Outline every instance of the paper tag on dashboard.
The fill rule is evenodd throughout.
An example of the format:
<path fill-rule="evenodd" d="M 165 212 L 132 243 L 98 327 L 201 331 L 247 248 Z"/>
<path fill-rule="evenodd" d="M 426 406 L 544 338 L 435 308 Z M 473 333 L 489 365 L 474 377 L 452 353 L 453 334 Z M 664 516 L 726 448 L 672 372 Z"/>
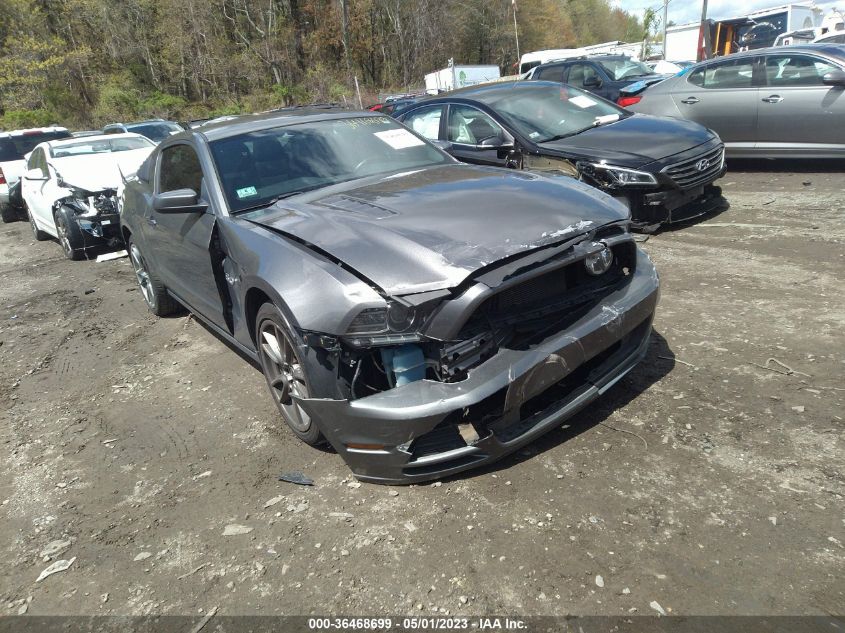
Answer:
<path fill-rule="evenodd" d="M 585 95 L 580 95 L 569 99 L 569 101 L 579 107 L 584 108 L 588 108 L 597 105 L 597 101 L 590 98 Z"/>
<path fill-rule="evenodd" d="M 393 129 L 374 133 L 379 139 L 395 149 L 402 149 L 411 147 L 424 145 L 424 142 L 405 129 Z"/>
<path fill-rule="evenodd" d="M 239 199 L 255 196 L 257 195 L 257 190 L 253 185 L 248 187 L 242 188 L 236 190 L 236 194 Z"/>

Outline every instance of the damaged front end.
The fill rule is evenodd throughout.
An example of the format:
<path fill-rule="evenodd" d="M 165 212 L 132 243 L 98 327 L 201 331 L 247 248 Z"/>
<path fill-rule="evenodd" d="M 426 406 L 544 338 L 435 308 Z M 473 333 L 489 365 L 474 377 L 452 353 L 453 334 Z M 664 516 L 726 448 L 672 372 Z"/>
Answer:
<path fill-rule="evenodd" d="M 119 226 L 120 224 L 117 188 L 108 188 L 97 191 L 89 191 L 66 183 L 62 183 L 64 187 L 70 191 L 69 195 L 55 201 L 53 205 L 54 213 L 58 213 L 65 209 L 69 211 L 68 217 L 75 221 L 81 231 L 87 247 L 89 238 L 96 238 L 97 243 L 104 242 L 111 246 L 121 242 Z"/>
<path fill-rule="evenodd" d="M 648 257 L 638 249 L 624 222 L 603 227 L 551 247 L 524 253 L 485 267 L 453 289 L 386 298 L 383 306 L 362 308 L 340 337 L 304 332 L 306 346 L 320 350 L 323 363 L 336 367 L 338 398 L 304 398 L 299 402 L 360 479 L 380 483 L 411 483 L 443 476 L 498 459 L 553 428 L 599 395 L 631 369 L 645 353 L 658 294 L 658 278 Z"/>
<path fill-rule="evenodd" d="M 712 184 L 726 173 L 724 146 L 719 142 L 713 142 L 703 147 L 694 148 L 673 157 L 652 163 L 640 170 L 609 164 L 605 161 L 577 161 L 576 167 L 581 180 L 603 191 L 625 205 L 631 213 L 633 229 L 651 233 L 663 224 L 683 222 L 714 211 L 724 204 L 721 188 Z"/>

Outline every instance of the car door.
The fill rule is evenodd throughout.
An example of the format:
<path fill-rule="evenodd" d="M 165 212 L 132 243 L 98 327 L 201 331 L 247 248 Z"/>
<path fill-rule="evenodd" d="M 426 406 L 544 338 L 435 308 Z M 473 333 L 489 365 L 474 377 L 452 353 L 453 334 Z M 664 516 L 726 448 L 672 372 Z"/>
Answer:
<path fill-rule="evenodd" d="M 513 138 L 488 114 L 475 107 L 461 104 L 449 104 L 446 137 L 451 145 L 450 153 L 463 162 L 506 167 L 508 152 L 502 149 L 508 145 L 512 146 Z"/>
<path fill-rule="evenodd" d="M 753 147 L 756 142 L 756 136 L 760 91 L 757 81 L 759 57 L 747 56 L 735 59 L 727 59 L 698 68 L 685 76 L 686 80 L 677 81 L 672 89 L 671 97 L 682 117 L 699 123 L 717 132 L 724 142 L 739 146 Z"/>
<path fill-rule="evenodd" d="M 220 327 L 225 327 L 224 309 L 213 268 L 210 247 L 217 216 L 210 202 L 204 212 L 166 213 L 148 207 L 146 213 L 146 221 L 142 226 L 145 244 L 157 273 L 168 288 L 195 311 Z M 157 160 L 155 179 L 155 195 L 182 189 L 191 189 L 199 194 L 200 201 L 207 202 L 209 198 L 205 183 L 208 177 L 204 173 L 196 150 L 192 144 L 177 142 L 162 149 Z"/>
<path fill-rule="evenodd" d="M 845 92 L 841 86 L 830 86 L 823 83 L 824 75 L 839 68 L 833 63 L 820 57 L 801 53 L 791 53 L 787 51 L 766 55 L 765 65 L 766 85 L 761 91 L 758 122 L 758 147 L 786 145 L 796 148 L 828 144 L 845 145 Z"/>
<path fill-rule="evenodd" d="M 22 195 L 29 210 L 39 227 L 55 235 L 55 228 L 52 213 L 52 200 L 49 200 L 49 193 L 55 182 L 55 175 L 51 171 L 47 163 L 44 148 L 39 147 L 34 150 L 30 156 L 22 182 Z M 51 186 L 51 177 L 54 181 Z"/>
<path fill-rule="evenodd" d="M 536 80 L 560 82 L 564 82 L 564 74 L 565 66 L 559 64 L 555 65 L 544 66 L 536 70 L 532 76 L 532 79 Z"/>
<path fill-rule="evenodd" d="M 413 130 L 418 134 L 431 141 L 446 140 L 441 128 L 445 118 L 443 115 L 446 105 L 438 104 L 416 109 L 402 117 L 402 122 L 408 127 Z"/>
<path fill-rule="evenodd" d="M 603 74 L 595 64 L 588 62 L 578 62 L 570 65 L 568 69 L 568 74 L 566 79 L 566 83 L 604 98 L 608 98 L 611 87 Z"/>

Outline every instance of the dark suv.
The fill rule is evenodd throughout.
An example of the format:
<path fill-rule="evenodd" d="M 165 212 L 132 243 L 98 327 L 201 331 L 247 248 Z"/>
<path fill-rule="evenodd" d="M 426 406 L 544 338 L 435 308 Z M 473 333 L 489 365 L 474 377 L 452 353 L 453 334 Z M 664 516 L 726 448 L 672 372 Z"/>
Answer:
<path fill-rule="evenodd" d="M 530 80 L 541 80 L 563 82 L 590 92 L 614 102 L 619 98 L 620 90 L 633 83 L 643 81 L 649 83 L 657 82 L 668 76 L 656 73 L 643 63 L 621 55 L 602 55 L 596 56 L 573 58 L 561 61 L 552 62 L 535 67 L 526 78 Z"/>
<path fill-rule="evenodd" d="M 107 134 L 119 134 L 130 132 L 142 135 L 156 143 L 160 143 L 171 135 L 182 131 L 185 128 L 177 122 L 160 119 L 153 119 L 130 123 L 114 123 L 107 125 L 103 128 L 102 133 Z"/>

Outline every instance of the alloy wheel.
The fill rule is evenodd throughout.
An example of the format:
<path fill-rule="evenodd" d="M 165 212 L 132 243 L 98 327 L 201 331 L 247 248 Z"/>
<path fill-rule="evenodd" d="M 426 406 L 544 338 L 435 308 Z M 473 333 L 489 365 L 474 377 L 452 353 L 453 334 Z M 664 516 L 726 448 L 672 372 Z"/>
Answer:
<path fill-rule="evenodd" d="M 133 243 L 130 247 L 130 257 L 137 281 L 145 301 L 152 309 L 155 305 L 155 296 L 149 273 L 146 268 L 144 261 L 137 246 Z"/>
<path fill-rule="evenodd" d="M 38 238 L 40 231 L 37 226 L 34 219 L 31 211 L 27 207 L 27 214 L 30 225 L 34 235 Z"/>
<path fill-rule="evenodd" d="M 307 433 L 311 426 L 311 419 L 293 398 L 309 398 L 310 396 L 303 369 L 295 350 L 287 336 L 273 320 L 267 319 L 260 324 L 258 336 L 260 357 L 266 378 L 272 394 L 286 422 L 298 432 Z"/>
<path fill-rule="evenodd" d="M 68 235 L 68 228 L 64 219 L 59 216 L 56 221 L 56 227 L 60 243 L 67 257 L 72 259 L 73 252 Z"/>

